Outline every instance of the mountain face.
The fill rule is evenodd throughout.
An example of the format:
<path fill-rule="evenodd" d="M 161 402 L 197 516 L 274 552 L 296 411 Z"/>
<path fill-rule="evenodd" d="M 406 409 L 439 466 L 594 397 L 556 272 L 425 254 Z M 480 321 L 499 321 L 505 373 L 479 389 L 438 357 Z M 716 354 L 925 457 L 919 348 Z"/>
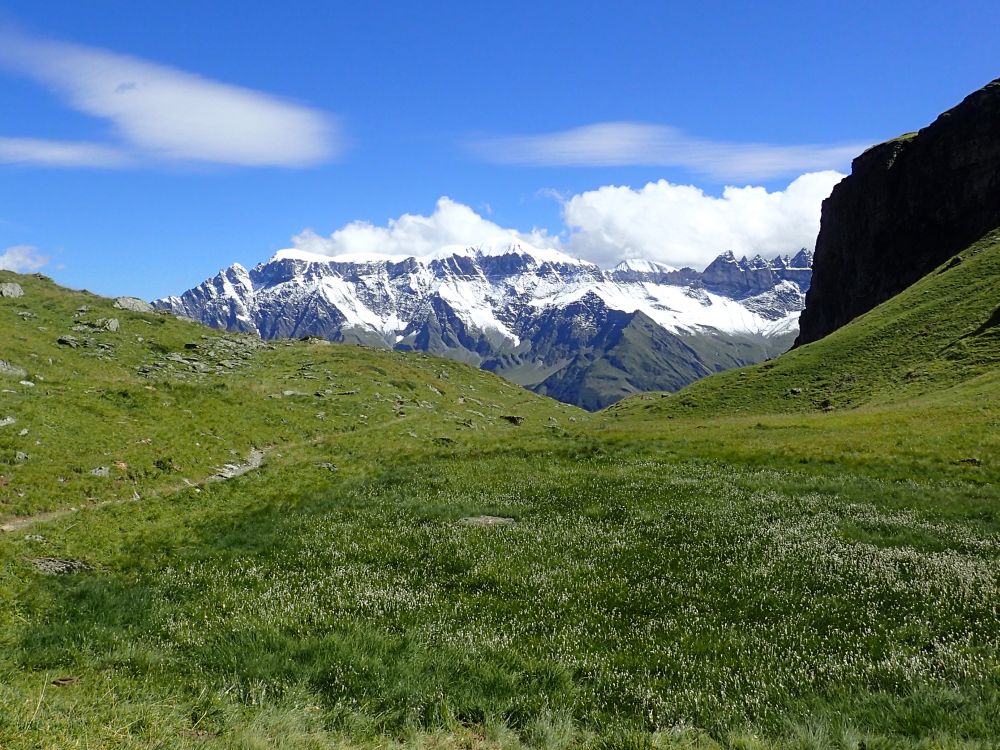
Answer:
<path fill-rule="evenodd" d="M 721 255 L 703 272 L 644 261 L 624 261 L 610 271 L 554 251 L 515 245 L 495 249 L 469 248 L 422 258 L 334 258 L 288 249 L 250 270 L 237 263 L 181 295 L 155 300 L 154 306 L 225 330 L 255 333 L 266 339 L 315 336 L 337 341 L 429 352 L 485 368 L 538 392 L 591 409 L 598 409 L 641 390 L 674 390 L 713 372 L 762 361 L 787 349 L 797 330 L 797 321 L 811 277 L 811 253 L 803 250 L 793 257 L 736 259 L 731 252 Z"/>
<path fill-rule="evenodd" d="M 801 330 L 795 345 L 810 343 L 828 334 L 906 288 L 1000 224 L 1000 78 L 977 91 L 923 129 L 873 147 L 854 160 L 851 174 L 837 185 L 823 205 L 821 227 L 815 251 L 815 275 L 800 322 Z"/>

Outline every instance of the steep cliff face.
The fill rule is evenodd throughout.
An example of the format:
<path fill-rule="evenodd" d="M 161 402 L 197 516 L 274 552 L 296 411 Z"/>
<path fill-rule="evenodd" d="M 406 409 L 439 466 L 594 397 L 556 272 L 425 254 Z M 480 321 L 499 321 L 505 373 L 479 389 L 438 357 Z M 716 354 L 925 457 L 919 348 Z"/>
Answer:
<path fill-rule="evenodd" d="M 890 298 L 1000 224 L 1000 78 L 975 93 L 919 131 L 873 147 L 854 160 L 851 175 L 838 184 L 823 205 L 821 227 L 816 246 L 811 286 L 807 295 L 796 346 L 815 341 Z"/>

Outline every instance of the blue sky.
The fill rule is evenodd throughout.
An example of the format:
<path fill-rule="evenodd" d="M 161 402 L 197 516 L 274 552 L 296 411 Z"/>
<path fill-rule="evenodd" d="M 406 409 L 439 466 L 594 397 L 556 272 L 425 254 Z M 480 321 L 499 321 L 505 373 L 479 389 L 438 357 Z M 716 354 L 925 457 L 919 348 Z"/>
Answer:
<path fill-rule="evenodd" d="M 410 235 L 358 225 L 328 237 L 353 221 L 382 227 L 407 213 L 429 217 L 417 222 L 426 242 L 509 236 L 561 248 L 605 264 L 633 255 L 692 265 L 716 250 L 794 250 L 812 230 L 819 202 L 859 148 L 925 124 L 1000 73 L 991 31 L 1000 27 L 1000 6 L 994 3 L 742 3 L 592 2 L 416 3 L 242 2 L 0 1 L 0 256 L 23 270 L 35 264 L 62 283 L 105 293 L 153 297 L 185 290 L 235 260 L 251 266 L 294 241 L 321 252 L 348 251 L 382 241 L 404 245 Z M 795 184 L 802 173 L 825 174 Z"/>

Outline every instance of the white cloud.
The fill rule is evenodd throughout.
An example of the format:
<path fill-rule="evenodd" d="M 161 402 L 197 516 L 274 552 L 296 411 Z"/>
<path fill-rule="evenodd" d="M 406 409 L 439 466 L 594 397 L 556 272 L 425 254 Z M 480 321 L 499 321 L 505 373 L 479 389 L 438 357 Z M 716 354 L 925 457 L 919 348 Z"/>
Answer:
<path fill-rule="evenodd" d="M 633 165 L 678 167 L 722 181 L 762 180 L 812 171 L 844 168 L 870 144 L 802 145 L 745 144 L 714 142 L 689 136 L 674 127 L 634 122 L 610 122 L 590 125 L 559 132 L 538 135 L 487 137 L 472 142 L 468 145 L 474 153 L 491 162 L 537 166 L 624 166 Z"/>
<path fill-rule="evenodd" d="M 22 273 L 34 272 L 48 264 L 49 258 L 42 255 L 37 248 L 27 245 L 18 245 L 7 248 L 4 253 L 0 254 L 0 269 Z"/>
<path fill-rule="evenodd" d="M 404 214 L 397 219 L 390 219 L 384 228 L 364 221 L 355 221 L 334 232 L 328 237 L 321 237 L 311 230 L 306 230 L 292 239 L 297 249 L 347 260 L 354 258 L 383 257 L 389 258 L 422 257 L 445 254 L 473 246 L 483 246 L 489 249 L 503 248 L 513 243 L 521 243 L 542 248 L 555 248 L 559 241 L 536 229 L 527 233 L 502 227 L 482 217 L 470 207 L 445 197 L 440 197 L 431 216 Z"/>
<path fill-rule="evenodd" d="M 50 88 L 76 110 L 110 121 L 122 142 L 121 148 L 89 144 L 71 144 L 78 150 L 90 147 L 89 155 L 79 161 L 51 159 L 51 153 L 69 144 L 31 140 L 34 149 L 23 149 L 22 161 L 34 153 L 41 164 L 120 166 L 125 149 L 148 159 L 232 164 L 243 166 L 302 167 L 320 163 L 336 155 L 343 144 L 335 121 L 326 114 L 253 90 L 224 83 L 126 55 L 73 44 L 38 39 L 10 32 L 0 34 L 0 65 L 16 71 Z"/>
<path fill-rule="evenodd" d="M 774 254 L 814 247 L 819 228 L 821 203 L 844 175 L 831 171 L 800 175 L 783 191 L 768 192 L 764 187 L 726 187 L 720 197 L 709 196 L 695 186 L 674 184 L 661 180 L 639 188 L 608 186 L 573 196 L 563 203 L 563 219 L 571 234 L 566 244 L 569 252 L 607 266 L 626 258 L 644 258 L 679 266 L 703 267 L 723 251 L 730 250 L 737 254 Z"/>
<path fill-rule="evenodd" d="M 29 138 L 8 138 L 0 137 L 0 164 L 35 164 L 64 167 L 120 167 L 128 165 L 132 160 L 118 149 L 97 144 L 82 142 L 55 141 Z"/>
<path fill-rule="evenodd" d="M 844 175 L 829 171 L 802 175 L 782 191 L 770 192 L 761 187 L 727 187 L 719 198 L 707 194 L 697 187 L 660 181 L 638 188 L 607 186 L 566 198 L 550 193 L 562 203 L 563 230 L 556 235 L 537 229 L 525 232 L 501 226 L 477 214 L 471 207 L 442 196 L 431 215 L 405 214 L 381 227 L 365 221 L 353 221 L 325 238 L 308 229 L 293 238 L 295 249 L 344 260 L 440 256 L 473 246 L 484 246 L 487 251 L 499 251 L 516 242 L 539 250 L 560 252 L 609 267 L 624 259 L 644 258 L 676 266 L 702 268 L 727 249 L 739 255 L 788 253 L 803 247 L 813 249 L 818 231 L 821 203 Z"/>

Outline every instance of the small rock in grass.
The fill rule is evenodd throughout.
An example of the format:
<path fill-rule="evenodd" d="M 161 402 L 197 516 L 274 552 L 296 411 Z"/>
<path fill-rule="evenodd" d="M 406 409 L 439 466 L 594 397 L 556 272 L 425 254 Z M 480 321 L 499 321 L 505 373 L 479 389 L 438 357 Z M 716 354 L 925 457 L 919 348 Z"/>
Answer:
<path fill-rule="evenodd" d="M 31 457 L 26 453 L 21 451 L 17 451 L 15 455 L 15 461 L 18 463 L 24 463 L 28 461 Z"/>
<path fill-rule="evenodd" d="M 19 384 L 26 387 L 34 387 L 36 383 L 26 380 L 20 380 Z"/>
<path fill-rule="evenodd" d="M 9 416 L 0 419 L 0 427 L 5 427 L 16 423 L 16 418 Z"/>
<path fill-rule="evenodd" d="M 187 737 L 205 741 L 214 739 L 218 737 L 218 733 L 202 729 L 192 729 L 190 730 L 184 730 L 180 733 Z"/>
<path fill-rule="evenodd" d="M 25 378 L 27 375 L 27 371 L 23 368 L 0 359 L 0 375 L 8 376 L 14 378 Z"/>
<path fill-rule="evenodd" d="M 18 298 L 24 296 L 24 292 L 21 286 L 16 283 L 0 283 L 0 297 L 13 298 Z"/>
<path fill-rule="evenodd" d="M 459 524 L 468 526 L 483 527 L 510 526 L 516 523 L 515 518 L 486 515 L 480 515 L 467 517 L 460 519 Z"/>
<path fill-rule="evenodd" d="M 53 575 L 62 575 L 93 570 L 93 566 L 81 560 L 53 558 L 54 557 L 41 557 L 30 560 L 38 572 Z"/>
<path fill-rule="evenodd" d="M 110 476 L 110 471 L 109 467 L 105 466 L 101 466 L 93 469 L 89 472 L 92 476 L 99 477 L 106 477 Z"/>
<path fill-rule="evenodd" d="M 521 425 L 524 421 L 525 417 L 518 415 L 501 415 L 500 418 L 512 424 L 517 426 Z"/>
<path fill-rule="evenodd" d="M 70 335 L 64 335 L 57 338 L 57 344 L 62 346 L 66 346 L 71 348 L 75 348 L 79 345 L 79 341 L 74 337 Z"/>

